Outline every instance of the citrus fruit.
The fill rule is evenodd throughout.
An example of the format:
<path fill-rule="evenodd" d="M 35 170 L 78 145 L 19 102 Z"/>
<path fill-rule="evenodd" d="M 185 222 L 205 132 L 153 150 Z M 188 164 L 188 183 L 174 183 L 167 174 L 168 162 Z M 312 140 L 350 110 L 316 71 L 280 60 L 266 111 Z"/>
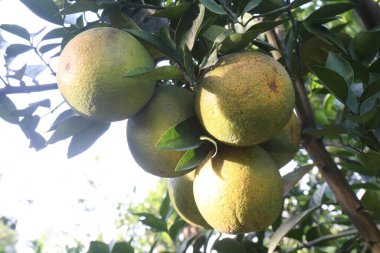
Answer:
<path fill-rule="evenodd" d="M 182 176 L 168 179 L 168 189 L 169 197 L 174 208 L 182 219 L 188 223 L 194 226 L 198 226 L 206 228 L 210 228 L 210 227 L 201 215 L 197 207 L 194 199 L 193 190 L 193 183 L 195 172 L 194 170 Z"/>
<path fill-rule="evenodd" d="M 279 169 L 285 165 L 290 161 L 291 161 L 296 154 L 299 148 L 301 141 L 301 134 L 300 123 L 295 113 L 293 113 L 290 119 L 283 129 L 268 141 L 260 144 L 272 157 L 276 163 Z"/>
<path fill-rule="evenodd" d="M 288 74 L 282 65 L 271 57 L 257 52 L 244 52 L 231 54 L 221 58 L 215 66 L 204 75 L 195 94 L 195 103 L 196 111 L 201 123 L 210 134 L 223 143 L 234 146 L 251 146 L 255 144 L 263 142 L 269 139 L 276 133 L 280 131 L 290 118 L 295 104 L 295 96 L 291 80 Z"/>
<path fill-rule="evenodd" d="M 179 160 L 184 153 L 178 151 L 158 149 L 155 145 L 165 131 L 169 128 L 184 120 L 194 114 L 193 96 L 191 92 L 182 88 L 171 86 L 158 87 L 154 95 L 147 105 L 137 114 L 127 120 L 127 140 L 132 156 L 142 169 L 154 175 L 162 177 L 173 177 L 182 175 L 186 172 L 176 172 L 175 168 Z"/>
<path fill-rule="evenodd" d="M 274 222 L 281 212 L 283 203 L 283 194 L 281 177 L 275 163 L 268 153 L 260 147 L 256 146 L 245 148 L 240 148 L 223 146 L 218 149 L 216 156 L 207 160 L 197 168 L 194 180 L 193 187 L 195 201 L 201 214 L 208 224 L 219 232 L 233 234 L 250 232 L 262 230 L 266 228 Z"/>
<path fill-rule="evenodd" d="M 57 72 L 57 81 L 58 87 L 63 96 L 71 107 L 83 116 L 92 120 L 104 122 L 111 122 L 125 119 L 137 113 L 149 100 L 153 94 L 155 87 L 155 82 L 150 80 L 145 80 L 125 78 L 126 73 L 137 68 L 143 68 L 152 69 L 155 65 L 153 59 L 139 41 L 129 34 L 121 30 L 108 27 L 99 27 L 84 31 L 69 41 L 63 50 L 60 57 Z"/>

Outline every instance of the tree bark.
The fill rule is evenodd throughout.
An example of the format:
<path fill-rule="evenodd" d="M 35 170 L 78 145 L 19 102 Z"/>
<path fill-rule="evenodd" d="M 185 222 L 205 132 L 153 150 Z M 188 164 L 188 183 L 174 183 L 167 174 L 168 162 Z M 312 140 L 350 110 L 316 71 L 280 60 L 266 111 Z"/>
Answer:
<path fill-rule="evenodd" d="M 363 207 L 361 203 L 334 161 L 331 156 L 327 151 L 321 139 L 315 137 L 310 135 L 303 135 L 303 145 L 319 170 L 322 176 L 326 181 L 343 211 L 352 221 L 363 241 L 369 245 L 373 253 L 380 253 L 380 232 L 375 223 Z M 296 107 L 297 113 L 302 125 L 302 129 L 309 128 L 315 129 L 316 125 L 313 111 L 307 95 L 306 89 L 302 79 L 297 77 L 293 80 L 296 94 Z M 279 49 L 273 54 L 276 59 L 281 57 L 282 48 L 275 31 L 269 31 L 266 35 L 269 42 Z"/>

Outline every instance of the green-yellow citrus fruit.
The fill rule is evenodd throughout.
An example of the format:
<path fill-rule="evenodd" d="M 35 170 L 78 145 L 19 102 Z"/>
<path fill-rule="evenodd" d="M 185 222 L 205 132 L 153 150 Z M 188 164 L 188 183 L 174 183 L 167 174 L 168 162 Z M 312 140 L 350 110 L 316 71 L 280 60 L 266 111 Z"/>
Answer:
<path fill-rule="evenodd" d="M 301 141 L 301 134 L 300 123 L 295 113 L 293 113 L 292 117 L 280 132 L 276 134 L 273 138 L 268 141 L 260 145 L 270 154 L 277 165 L 279 169 L 280 168 L 287 164 L 287 163 L 291 161 L 296 154 L 299 148 Z"/>
<path fill-rule="evenodd" d="M 66 46 L 63 50 L 61 54 L 57 71 L 57 83 L 60 91 L 70 106 L 83 116 L 96 121 L 109 122 L 121 120 L 125 119 L 137 113 L 149 100 L 153 94 L 155 87 L 155 82 L 150 80 L 145 80 L 125 78 L 126 73 L 137 68 L 145 68 L 152 69 L 155 65 L 153 59 L 139 41 L 129 34 L 121 30 L 108 27 L 100 27 L 87 30 L 74 37 Z"/>
<path fill-rule="evenodd" d="M 212 227 L 218 231 L 231 234 L 251 232 L 265 229 L 274 222 L 281 212 L 283 203 L 283 194 L 281 177 L 275 163 L 268 153 L 260 147 L 256 146 L 245 148 L 241 148 L 222 146 L 218 151 L 215 157 L 207 160 L 197 168 L 193 185 L 194 197 L 199 210 L 204 218 Z"/>
<path fill-rule="evenodd" d="M 176 172 L 175 168 L 179 160 L 184 153 L 176 151 L 159 149 L 154 146 L 165 131 L 169 128 L 184 120 L 194 114 L 194 106 L 192 93 L 186 89 L 170 86 L 157 88 L 150 102 L 137 114 L 129 119 L 127 125 L 127 139 L 130 151 L 135 160 L 140 166 L 144 170 L 154 175 L 162 177 L 176 177 L 184 174 L 186 172 Z"/>
<path fill-rule="evenodd" d="M 207 72 L 201 81 L 200 86 L 196 91 L 196 98 L 195 103 L 197 115 L 207 131 L 218 140 L 226 144 L 236 146 L 251 146 L 255 144 L 263 142 L 269 139 L 276 133 L 280 131 L 290 118 L 295 104 L 295 96 L 291 80 L 288 74 L 281 64 L 269 56 L 260 53 L 252 52 L 244 52 L 231 54 L 221 58 L 215 66 Z"/>
<path fill-rule="evenodd" d="M 168 179 L 168 189 L 169 197 L 174 208 L 181 217 L 188 223 L 194 226 L 198 226 L 206 228 L 211 228 L 204 219 L 200 213 L 197 207 L 194 199 L 193 190 L 193 183 L 195 172 L 194 170 L 182 176 Z"/>

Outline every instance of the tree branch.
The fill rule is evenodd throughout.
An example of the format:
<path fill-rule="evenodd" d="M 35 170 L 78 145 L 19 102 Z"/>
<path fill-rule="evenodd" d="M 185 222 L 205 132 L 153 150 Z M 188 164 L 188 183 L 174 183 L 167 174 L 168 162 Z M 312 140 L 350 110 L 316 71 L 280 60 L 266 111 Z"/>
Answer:
<path fill-rule="evenodd" d="M 326 181 L 342 209 L 348 216 L 352 220 L 353 224 L 357 229 L 362 239 L 369 244 L 373 253 L 380 253 L 380 232 L 375 224 L 371 219 L 370 215 L 366 212 L 361 203 L 351 188 L 347 181 L 326 149 L 321 139 L 310 135 L 303 135 L 303 144 L 308 153 L 318 168 L 322 176 Z M 302 129 L 309 128 L 316 128 L 316 125 L 314 115 L 303 80 L 298 76 L 293 78 L 296 96 L 296 107 L 297 113 L 302 125 Z M 267 33 L 268 40 L 272 42 L 278 42 L 278 37 L 275 31 Z M 278 48 L 281 46 L 280 43 L 275 43 Z M 301 64 L 299 60 L 297 64 Z M 287 69 L 291 69 L 290 65 Z"/>
<path fill-rule="evenodd" d="M 0 89 L 0 95 L 14 94 L 25 93 L 39 92 L 44 91 L 57 89 L 57 84 L 55 83 L 51 83 L 53 84 L 36 85 L 30 86 L 7 86 L 3 88 Z"/>

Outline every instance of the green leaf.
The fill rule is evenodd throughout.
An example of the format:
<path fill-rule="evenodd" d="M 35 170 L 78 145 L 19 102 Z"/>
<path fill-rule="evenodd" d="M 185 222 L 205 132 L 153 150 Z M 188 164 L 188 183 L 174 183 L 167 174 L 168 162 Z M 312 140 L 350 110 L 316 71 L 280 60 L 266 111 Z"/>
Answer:
<path fill-rule="evenodd" d="M 363 196 L 362 195 L 361 201 L 363 204 L 363 205 L 369 212 L 373 217 L 380 218 L 380 204 L 379 206 L 380 198 L 380 191 L 378 190 L 367 190 Z"/>
<path fill-rule="evenodd" d="M 24 28 L 18 25 L 12 24 L 2 24 L 1 26 L 0 24 L 0 29 L 11 33 L 22 38 L 23 38 L 28 41 L 30 40 L 30 35 L 28 31 Z"/>
<path fill-rule="evenodd" d="M 113 247 L 111 253 L 134 253 L 134 249 L 133 248 L 129 243 L 125 242 L 116 242 Z"/>
<path fill-rule="evenodd" d="M 32 12 L 41 18 L 55 24 L 62 25 L 63 25 L 63 18 L 56 14 L 60 11 L 59 10 L 57 6 L 54 2 L 53 0 L 20 0 L 23 4 L 29 8 Z"/>
<path fill-rule="evenodd" d="M 173 223 L 174 224 L 170 226 L 169 231 L 170 238 L 175 242 L 178 236 L 183 229 L 187 224 L 184 220 L 180 219 L 179 219 Z"/>
<path fill-rule="evenodd" d="M 201 3 L 210 11 L 219 15 L 227 15 L 227 14 L 226 10 L 222 9 L 224 8 L 218 4 L 213 0 L 200 0 Z"/>
<path fill-rule="evenodd" d="M 282 177 L 283 187 L 284 196 L 286 196 L 293 187 L 298 183 L 301 178 L 311 170 L 314 166 L 313 164 L 309 164 L 309 165 L 302 166 L 285 175 Z"/>
<path fill-rule="evenodd" d="M 155 12 L 152 16 L 159 17 L 167 18 L 171 20 L 179 19 L 185 14 L 188 9 L 192 4 L 188 2 L 183 2 L 185 3 L 181 3 L 175 6 L 171 6 L 165 9 Z"/>
<path fill-rule="evenodd" d="M 357 58 L 361 60 L 371 57 L 376 54 L 380 47 L 380 31 L 378 30 L 373 30 L 371 31 L 362 31 L 357 34 L 352 41 L 352 43 L 353 49 Z"/>
<path fill-rule="evenodd" d="M 295 0 L 291 2 L 292 9 L 297 8 L 303 5 L 312 1 L 314 0 Z"/>
<path fill-rule="evenodd" d="M 47 144 L 53 144 L 57 142 L 68 138 L 77 134 L 81 132 L 89 126 L 92 122 L 86 119 L 81 116 L 75 116 L 68 118 L 58 124 L 54 132 L 51 136 L 47 142 Z"/>
<path fill-rule="evenodd" d="M 89 11 L 95 12 L 99 9 L 100 9 L 104 8 L 100 5 L 99 5 L 92 1 L 88 0 L 79 0 L 81 1 L 76 1 L 76 2 L 68 6 L 59 12 L 59 15 L 67 15 L 72 14 Z"/>
<path fill-rule="evenodd" d="M 335 4 L 330 4 L 321 6 L 320 8 L 312 12 L 306 19 L 306 21 L 311 21 L 323 19 L 330 18 L 348 11 L 352 9 L 354 7 L 353 4 L 349 3 L 337 3 Z"/>
<path fill-rule="evenodd" d="M 43 36 L 42 40 L 46 40 L 59 38 L 63 38 L 66 34 L 66 28 L 56 28 L 52 30 L 47 33 Z"/>
<path fill-rule="evenodd" d="M 325 27 L 321 25 L 307 22 L 303 22 L 303 24 L 307 31 L 316 36 L 323 39 L 327 40 L 332 43 L 343 52 L 346 52 L 347 51 L 345 47 L 341 41 L 335 34 L 330 31 Z"/>
<path fill-rule="evenodd" d="M 6 49 L 5 53 L 5 57 L 9 59 L 15 57 L 32 49 L 33 49 L 33 47 L 28 45 L 20 44 L 10 44 Z"/>
<path fill-rule="evenodd" d="M 0 95 L 0 118 L 1 118 L 9 123 L 16 124 L 19 122 L 19 119 L 13 114 L 17 109 L 15 105 L 12 101 L 13 100 L 9 99 L 6 95 Z"/>
<path fill-rule="evenodd" d="M 85 151 L 94 144 L 96 140 L 103 134 L 107 131 L 110 125 L 110 123 L 102 123 L 94 122 L 91 124 L 81 132 L 78 133 L 73 136 L 69 145 L 67 157 L 71 158 Z"/>
<path fill-rule="evenodd" d="M 200 137 L 204 132 L 203 128 L 195 115 L 190 117 L 170 128 L 163 134 L 155 145 L 156 148 L 162 149 L 182 151 L 185 150 L 189 150 L 200 146 L 202 142 L 200 139 Z"/>
<path fill-rule="evenodd" d="M 209 156 L 210 156 L 210 152 L 214 149 L 213 145 L 210 145 L 209 143 L 205 143 L 194 149 L 188 150 L 181 158 L 176 166 L 175 170 L 178 171 L 183 171 L 193 169 Z"/>
<path fill-rule="evenodd" d="M 160 217 L 166 220 L 167 220 L 168 217 L 170 213 L 170 200 L 168 192 L 166 192 L 165 196 L 161 203 L 159 211 Z"/>
<path fill-rule="evenodd" d="M 282 20 L 270 21 L 263 21 L 256 24 L 252 26 L 248 29 L 248 31 L 252 31 L 259 30 L 260 33 L 256 35 L 258 35 L 266 31 L 271 30 L 280 25 L 286 22 L 288 20 L 286 19 L 280 19 Z"/>
<path fill-rule="evenodd" d="M 273 253 L 278 244 L 287 233 L 291 230 L 298 224 L 308 217 L 316 210 L 321 207 L 319 206 L 315 206 L 313 207 L 308 209 L 298 214 L 292 216 L 282 224 L 281 225 L 273 234 L 270 240 L 268 248 L 268 253 Z"/>
<path fill-rule="evenodd" d="M 255 38 L 264 31 L 258 30 L 254 30 L 256 31 L 248 31 L 244 33 L 233 33 L 227 36 L 225 39 L 222 43 L 220 50 L 223 54 L 225 54 L 234 52 L 239 51 L 247 47 L 253 40 Z"/>
<path fill-rule="evenodd" d="M 330 51 L 327 58 L 326 63 L 326 68 L 330 69 L 336 72 L 342 76 L 345 80 L 347 84 L 351 85 L 353 83 L 354 77 L 354 72 L 350 64 L 341 56 L 335 53 Z"/>
<path fill-rule="evenodd" d="M 67 109 L 58 115 L 57 117 L 51 125 L 48 131 L 48 132 L 56 129 L 58 125 L 67 119 L 72 117 L 75 116 L 79 116 L 75 111 L 71 109 Z"/>
<path fill-rule="evenodd" d="M 182 63 L 179 56 L 174 48 L 159 37 L 158 36 L 148 32 L 145 31 L 130 29 L 125 30 L 140 40 L 148 44 L 164 54 L 174 60 L 178 63 Z"/>
<path fill-rule="evenodd" d="M 366 153 L 361 153 L 357 155 L 357 157 L 360 163 L 364 166 L 371 169 L 376 170 L 380 170 L 380 153 L 373 151 L 372 152 L 371 150 Z"/>
<path fill-rule="evenodd" d="M 332 70 L 325 67 L 314 65 L 307 65 L 310 69 L 318 78 L 322 83 L 326 89 L 327 89 L 338 99 L 344 104 L 348 96 L 348 85 L 343 77 L 336 72 Z"/>
<path fill-rule="evenodd" d="M 182 65 L 185 70 L 186 74 L 190 77 L 191 81 L 195 82 L 197 77 L 196 77 L 194 72 L 195 68 L 194 63 L 191 52 L 185 44 L 185 47 L 183 51 L 182 59 Z"/>
<path fill-rule="evenodd" d="M 245 7 L 244 8 L 242 13 L 240 14 L 242 15 L 246 14 L 245 13 L 250 11 L 256 7 L 260 4 L 262 0 L 249 0 Z"/>
<path fill-rule="evenodd" d="M 157 232 L 166 232 L 167 230 L 167 225 L 166 221 L 157 217 L 150 213 L 132 213 L 135 215 L 140 217 L 140 221 L 145 225 L 149 226 L 152 229 Z"/>
<path fill-rule="evenodd" d="M 380 92 L 380 79 L 376 81 L 367 86 L 363 92 L 360 98 L 360 100 L 364 102 L 366 100 L 376 94 Z"/>
<path fill-rule="evenodd" d="M 178 23 L 175 33 L 175 41 L 178 49 L 183 49 L 186 44 L 189 50 L 192 50 L 200 27 L 204 18 L 205 8 L 202 4 L 193 4 L 186 12 L 183 16 Z"/>
<path fill-rule="evenodd" d="M 108 245 L 102 242 L 98 241 L 92 241 L 91 240 L 89 249 L 87 253 L 108 253 L 110 252 L 109 247 Z"/>
<path fill-rule="evenodd" d="M 135 23 L 133 19 L 128 16 L 123 10 L 118 7 L 111 7 L 104 9 L 107 14 L 113 28 L 114 27 L 120 29 L 132 29 L 141 30 L 139 26 Z"/>
<path fill-rule="evenodd" d="M 41 46 L 38 50 L 39 52 L 43 54 L 60 46 L 61 46 L 61 43 L 52 43 L 54 44 L 49 44 Z"/>
<path fill-rule="evenodd" d="M 219 253 L 246 253 L 246 251 L 242 243 L 232 238 L 223 238 L 222 240 L 218 240 L 213 244 L 212 249 Z"/>
<path fill-rule="evenodd" d="M 149 80 L 180 80 L 184 79 L 181 71 L 178 67 L 172 66 L 163 66 L 155 69 L 143 68 L 137 68 L 130 71 L 126 73 L 125 77 L 128 78 L 133 78 Z"/>

